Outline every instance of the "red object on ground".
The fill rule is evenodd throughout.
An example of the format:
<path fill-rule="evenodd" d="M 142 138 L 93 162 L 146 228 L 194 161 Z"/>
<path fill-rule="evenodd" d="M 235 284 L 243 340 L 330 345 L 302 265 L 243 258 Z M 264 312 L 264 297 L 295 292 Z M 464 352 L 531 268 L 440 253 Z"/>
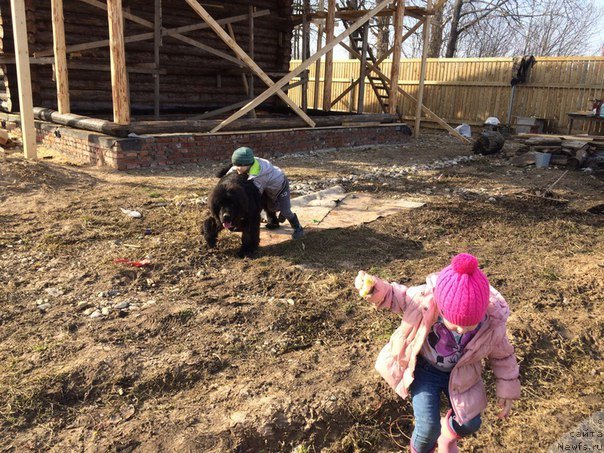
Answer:
<path fill-rule="evenodd" d="M 152 264 L 150 260 L 149 259 L 145 259 L 140 261 L 133 261 L 123 258 L 119 259 L 117 259 L 113 262 L 117 263 L 126 264 L 135 267 L 139 268 L 149 266 Z"/>

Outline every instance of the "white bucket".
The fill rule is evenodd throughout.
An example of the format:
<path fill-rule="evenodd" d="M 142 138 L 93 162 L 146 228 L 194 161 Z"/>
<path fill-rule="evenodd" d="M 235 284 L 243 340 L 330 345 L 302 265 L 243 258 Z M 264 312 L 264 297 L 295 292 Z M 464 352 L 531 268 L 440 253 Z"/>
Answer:
<path fill-rule="evenodd" d="M 535 152 L 535 164 L 536 168 L 545 168 L 549 166 L 550 161 L 551 157 L 551 153 L 549 153 Z"/>

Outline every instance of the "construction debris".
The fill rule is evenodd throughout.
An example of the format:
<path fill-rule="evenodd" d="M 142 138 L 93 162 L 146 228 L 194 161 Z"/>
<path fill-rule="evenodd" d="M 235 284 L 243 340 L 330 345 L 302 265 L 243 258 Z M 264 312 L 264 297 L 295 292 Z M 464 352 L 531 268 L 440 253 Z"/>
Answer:
<path fill-rule="evenodd" d="M 529 134 L 520 134 L 519 137 L 523 139 L 523 146 L 518 149 L 515 156 L 511 158 L 511 164 L 519 166 L 526 166 L 535 163 L 535 153 L 547 153 L 551 154 L 550 165 L 563 166 L 573 169 L 584 169 L 588 168 L 592 170 L 604 169 L 604 137 L 549 136 L 545 135 Z"/>

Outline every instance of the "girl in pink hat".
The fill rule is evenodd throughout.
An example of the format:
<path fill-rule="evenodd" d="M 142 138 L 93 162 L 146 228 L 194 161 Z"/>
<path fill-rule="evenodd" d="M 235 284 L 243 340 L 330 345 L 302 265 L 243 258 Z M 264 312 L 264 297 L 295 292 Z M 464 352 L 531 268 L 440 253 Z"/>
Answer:
<path fill-rule="evenodd" d="M 408 287 L 395 283 L 389 283 L 360 271 L 354 283 L 361 295 L 378 308 L 388 309 L 402 316 L 402 322 L 380 354 L 374 367 L 402 399 L 411 394 L 415 424 L 409 451 L 418 453 L 433 452 L 458 452 L 457 440 L 476 432 L 481 424 L 481 413 L 487 408 L 487 399 L 482 376 L 482 360 L 487 358 L 496 378 L 496 392 L 501 410 L 499 417 L 504 418 L 509 415 L 513 400 L 520 398 L 519 370 L 513 348 L 507 339 L 506 322 L 510 312 L 506 302 L 499 292 L 492 288 L 474 256 L 462 253 L 452 259 L 451 264 L 438 273 L 429 275 L 425 285 Z M 447 395 L 451 408 L 442 419 L 440 413 L 440 400 L 442 392 Z"/>

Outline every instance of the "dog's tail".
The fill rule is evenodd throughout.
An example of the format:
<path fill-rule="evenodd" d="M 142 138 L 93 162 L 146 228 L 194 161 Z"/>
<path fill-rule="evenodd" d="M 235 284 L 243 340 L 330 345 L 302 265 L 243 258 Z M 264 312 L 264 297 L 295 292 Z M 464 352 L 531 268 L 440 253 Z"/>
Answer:
<path fill-rule="evenodd" d="M 216 177 L 221 178 L 227 174 L 228 172 L 232 167 L 230 164 L 223 167 L 215 173 Z"/>

